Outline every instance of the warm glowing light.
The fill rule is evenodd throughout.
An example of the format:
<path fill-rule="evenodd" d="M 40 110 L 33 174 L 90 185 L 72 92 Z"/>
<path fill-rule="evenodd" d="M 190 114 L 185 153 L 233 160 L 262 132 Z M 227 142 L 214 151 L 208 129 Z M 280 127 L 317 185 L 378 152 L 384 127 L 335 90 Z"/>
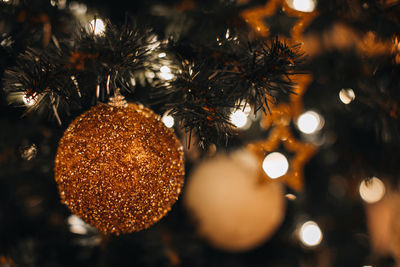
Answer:
<path fill-rule="evenodd" d="M 289 200 L 293 200 L 291 201 L 296 200 L 297 197 L 293 194 L 288 193 L 288 194 L 285 195 L 285 197 Z"/>
<path fill-rule="evenodd" d="M 316 223 L 312 221 L 308 221 L 303 224 L 300 229 L 299 234 L 300 239 L 303 244 L 310 247 L 315 246 L 320 244 L 322 240 L 322 233 L 319 227 Z"/>
<path fill-rule="evenodd" d="M 241 110 L 236 110 L 231 114 L 230 119 L 230 120 L 236 127 L 240 128 L 244 128 L 247 125 L 248 119 L 245 113 Z"/>
<path fill-rule="evenodd" d="M 153 79 L 155 77 L 155 73 L 151 71 L 146 71 L 145 74 L 146 78 Z"/>
<path fill-rule="evenodd" d="M 84 235 L 88 233 L 88 228 L 86 223 L 82 221 L 79 217 L 75 215 L 70 215 L 67 220 L 69 225 L 69 228 L 70 232 L 77 234 Z"/>
<path fill-rule="evenodd" d="M 310 134 L 314 133 L 322 128 L 324 124 L 324 121 L 321 115 L 313 111 L 308 111 L 302 114 L 301 114 L 297 120 L 297 125 L 300 131 L 306 134 Z"/>
<path fill-rule="evenodd" d="M 171 69 L 167 66 L 162 66 L 160 69 L 161 72 L 164 73 L 170 73 L 171 71 Z"/>
<path fill-rule="evenodd" d="M 314 11 L 314 10 L 316 6 L 315 0 L 293 0 L 293 8 L 299 11 L 306 12 L 310 12 Z"/>
<path fill-rule="evenodd" d="M 265 158 L 262 165 L 264 171 L 270 178 L 275 179 L 280 177 L 286 174 L 287 170 L 288 172 L 289 164 L 287 158 L 282 154 L 278 152 L 274 152 L 269 154 L 265 157 Z"/>
<path fill-rule="evenodd" d="M 100 35 L 104 33 L 105 29 L 105 25 L 103 21 L 104 20 L 98 19 L 93 19 L 90 23 L 91 31 L 92 29 L 95 35 Z"/>
<path fill-rule="evenodd" d="M 73 12 L 74 12 L 78 15 L 82 15 L 86 14 L 87 10 L 87 8 L 86 4 L 82 3 L 77 3 L 79 2 L 71 1 L 69 5 L 69 9 Z"/>
<path fill-rule="evenodd" d="M 345 89 L 344 88 L 340 90 L 339 95 L 340 100 L 345 104 L 349 104 L 350 103 L 355 99 L 355 95 L 354 91 L 351 88 Z"/>
<path fill-rule="evenodd" d="M 36 101 L 34 97 L 25 95 L 24 96 L 23 94 L 22 99 L 25 105 L 29 107 L 34 105 Z"/>
<path fill-rule="evenodd" d="M 166 80 L 170 80 L 174 78 L 174 75 L 171 73 L 161 73 L 159 74 L 162 79 Z"/>
<path fill-rule="evenodd" d="M 169 128 L 172 128 L 174 125 L 174 118 L 170 115 L 167 113 L 165 113 L 162 118 L 163 119 L 161 119 L 165 126 Z"/>
<path fill-rule="evenodd" d="M 167 66 L 163 66 L 160 68 L 160 72 L 159 76 L 163 79 L 166 80 L 170 80 L 174 78 L 174 76 L 171 72 L 171 69 Z"/>
<path fill-rule="evenodd" d="M 365 202 L 369 203 L 373 203 L 377 202 L 382 199 L 386 191 L 384 183 L 378 178 L 377 177 L 373 177 L 369 179 L 364 179 L 361 183 L 359 187 L 359 192 L 361 197 Z"/>
<path fill-rule="evenodd" d="M 161 58 L 166 57 L 166 53 L 163 52 L 159 54 L 158 57 Z"/>
<path fill-rule="evenodd" d="M 34 144 L 31 145 L 24 148 L 21 154 L 21 157 L 26 160 L 29 161 L 34 158 L 37 154 L 37 150 L 38 150 L 36 145 Z"/>

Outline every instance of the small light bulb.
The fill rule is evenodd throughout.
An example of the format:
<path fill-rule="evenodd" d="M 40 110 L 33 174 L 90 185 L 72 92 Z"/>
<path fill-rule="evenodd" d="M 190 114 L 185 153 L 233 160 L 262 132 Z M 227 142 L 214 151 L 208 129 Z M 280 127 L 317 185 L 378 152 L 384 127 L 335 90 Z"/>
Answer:
<path fill-rule="evenodd" d="M 70 232 L 77 234 L 84 235 L 88 233 L 87 224 L 81 220 L 78 216 L 74 215 L 70 215 L 67 220 L 69 225 L 69 228 Z"/>
<path fill-rule="evenodd" d="M 316 223 L 312 221 L 308 221 L 303 224 L 300 229 L 299 234 L 300 239 L 303 244 L 310 247 L 315 246 L 320 244 L 322 240 L 322 233 L 317 223 Z"/>
<path fill-rule="evenodd" d="M 169 113 L 165 113 L 162 118 L 163 119 L 161 119 L 164 124 L 167 128 L 172 128 L 174 125 L 174 118 L 170 115 L 167 114 Z"/>
<path fill-rule="evenodd" d="M 270 178 L 275 179 L 280 177 L 286 174 L 287 170 L 288 172 L 289 164 L 287 158 L 282 154 L 278 152 L 274 152 L 269 154 L 265 157 L 265 158 L 262 165 L 264 171 Z"/>
<path fill-rule="evenodd" d="M 345 104 L 349 104 L 350 103 L 355 99 L 355 95 L 354 91 L 350 88 L 344 89 L 344 88 L 340 90 L 339 95 L 340 100 Z"/>
<path fill-rule="evenodd" d="M 360 184 L 359 189 L 359 193 L 361 197 L 365 202 L 370 203 L 370 204 L 375 203 L 382 199 L 385 194 L 386 189 L 384 184 L 380 179 L 376 177 L 373 177 L 369 179 L 364 179 Z"/>
<path fill-rule="evenodd" d="M 293 0 L 293 8 L 299 11 L 306 12 L 310 12 L 314 11 L 316 5 L 315 0 Z"/>
<path fill-rule="evenodd" d="M 95 35 L 100 35 L 104 33 L 105 29 L 105 25 L 103 20 L 99 19 L 93 19 L 90 23 L 91 31 L 92 29 Z"/>
<path fill-rule="evenodd" d="M 34 105 L 36 101 L 34 97 L 30 96 L 28 96 L 24 94 L 22 97 L 22 99 L 24 103 L 27 107 L 29 107 Z"/>
<path fill-rule="evenodd" d="M 323 127 L 324 121 L 322 117 L 317 113 L 313 111 L 308 111 L 302 114 L 301 114 L 297 120 L 297 125 L 300 131 L 306 134 L 310 134 L 314 133 L 319 130 Z"/>
<path fill-rule="evenodd" d="M 245 113 L 241 110 L 236 110 L 231 114 L 230 119 L 230 121 L 238 128 L 244 128 L 246 125 L 248 121 L 248 119 Z"/>
<path fill-rule="evenodd" d="M 164 73 L 170 73 L 171 71 L 171 69 L 167 66 L 162 66 L 160 69 L 161 72 Z"/>

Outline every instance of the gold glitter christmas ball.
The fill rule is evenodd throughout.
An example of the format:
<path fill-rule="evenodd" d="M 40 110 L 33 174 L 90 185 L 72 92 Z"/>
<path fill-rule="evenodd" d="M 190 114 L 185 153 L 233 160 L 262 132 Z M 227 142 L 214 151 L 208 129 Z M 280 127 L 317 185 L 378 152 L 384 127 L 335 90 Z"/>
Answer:
<path fill-rule="evenodd" d="M 147 228 L 161 219 L 171 208 L 176 201 L 183 185 L 184 179 L 184 157 L 182 147 L 172 130 L 168 129 L 152 111 L 140 105 L 130 104 L 126 107 L 115 107 L 103 104 L 99 104 L 75 119 L 65 132 L 60 141 L 55 161 L 55 177 L 62 201 L 74 213 L 86 222 L 94 226 L 104 233 L 127 233 Z"/>

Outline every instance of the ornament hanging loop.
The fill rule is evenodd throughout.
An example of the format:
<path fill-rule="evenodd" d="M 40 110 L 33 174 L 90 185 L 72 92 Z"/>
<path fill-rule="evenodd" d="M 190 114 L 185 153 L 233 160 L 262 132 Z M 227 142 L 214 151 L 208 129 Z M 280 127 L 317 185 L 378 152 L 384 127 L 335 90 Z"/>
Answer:
<path fill-rule="evenodd" d="M 115 107 L 119 107 L 124 108 L 128 107 L 128 104 L 124 96 L 120 94 L 120 88 L 117 88 L 114 92 L 114 96 L 109 98 L 108 104 Z"/>

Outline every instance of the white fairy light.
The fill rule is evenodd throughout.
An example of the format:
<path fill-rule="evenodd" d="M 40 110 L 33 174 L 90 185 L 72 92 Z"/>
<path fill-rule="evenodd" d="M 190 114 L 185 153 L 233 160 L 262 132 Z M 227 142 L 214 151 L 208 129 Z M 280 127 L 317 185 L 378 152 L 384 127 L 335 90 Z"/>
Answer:
<path fill-rule="evenodd" d="M 348 88 L 346 89 L 344 88 L 340 90 L 339 95 L 339 99 L 345 104 L 350 104 L 355 98 L 355 94 L 353 90 L 354 89 Z"/>
<path fill-rule="evenodd" d="M 318 225 L 318 224 L 313 221 L 306 221 L 301 227 L 299 231 L 299 237 L 301 242 L 306 246 L 311 247 L 316 246 L 320 244 L 323 236 L 321 230 Z"/>
<path fill-rule="evenodd" d="M 300 115 L 298 119 L 297 120 L 297 125 L 300 131 L 306 134 L 311 134 L 316 132 L 322 128 L 324 124 L 324 121 L 321 115 L 313 111 L 307 111 Z"/>
<path fill-rule="evenodd" d="M 298 11 L 305 12 L 311 12 L 315 10 L 316 4 L 315 0 L 293 0 L 292 4 L 294 9 Z"/>
<path fill-rule="evenodd" d="M 270 178 L 275 179 L 280 177 L 286 174 L 288 170 L 289 166 L 289 163 L 286 157 L 282 154 L 278 152 L 275 152 L 268 154 L 265 158 L 263 162 L 262 167 L 264 171 Z"/>
<path fill-rule="evenodd" d="M 370 204 L 375 203 L 382 199 L 385 194 L 386 189 L 384 184 L 380 179 L 376 177 L 373 177 L 369 179 L 364 179 L 360 184 L 359 189 L 359 193 L 361 197 L 365 202 L 370 203 Z"/>
<path fill-rule="evenodd" d="M 93 31 L 95 35 L 100 35 L 104 33 L 105 29 L 105 25 L 104 21 L 98 18 L 94 19 L 90 22 L 90 27 L 92 31 Z"/>
<path fill-rule="evenodd" d="M 161 119 L 164 124 L 167 128 L 172 128 L 174 125 L 174 118 L 166 112 L 162 117 L 162 119 Z"/>

